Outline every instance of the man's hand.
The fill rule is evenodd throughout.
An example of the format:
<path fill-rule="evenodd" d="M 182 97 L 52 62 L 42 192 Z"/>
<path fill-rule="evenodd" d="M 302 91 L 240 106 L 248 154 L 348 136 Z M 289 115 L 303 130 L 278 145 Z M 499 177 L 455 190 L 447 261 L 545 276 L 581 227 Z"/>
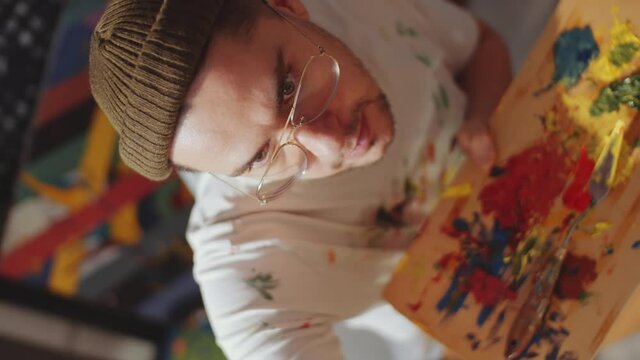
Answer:
<path fill-rule="evenodd" d="M 459 84 L 465 90 L 468 100 L 465 121 L 458 133 L 458 142 L 461 147 L 474 162 L 483 169 L 487 171 L 492 167 L 496 158 L 496 151 L 494 142 L 491 137 L 488 125 L 488 120 L 504 92 L 511 81 L 511 71 L 509 55 L 506 45 L 499 36 L 490 27 L 478 19 L 480 34 L 479 42 L 471 59 L 459 75 Z"/>
<path fill-rule="evenodd" d="M 496 151 L 495 146 L 487 125 L 487 119 L 471 118 L 467 118 L 461 127 L 458 133 L 457 139 L 460 146 L 470 158 L 473 162 L 487 172 L 493 165 L 496 159 Z"/>

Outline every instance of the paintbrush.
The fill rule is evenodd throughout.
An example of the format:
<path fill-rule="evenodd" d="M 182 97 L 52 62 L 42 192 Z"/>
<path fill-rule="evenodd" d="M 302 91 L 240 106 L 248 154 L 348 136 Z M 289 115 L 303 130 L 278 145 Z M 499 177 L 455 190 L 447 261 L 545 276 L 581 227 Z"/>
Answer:
<path fill-rule="evenodd" d="M 574 218 L 560 244 L 555 251 L 550 251 L 540 263 L 540 267 L 534 271 L 535 277 L 533 286 L 512 324 L 508 334 L 505 352 L 506 358 L 510 360 L 518 358 L 528 347 L 542 324 L 550 303 L 552 293 L 561 270 L 562 264 L 568 249 L 568 245 L 577 226 L 596 205 L 606 197 L 614 182 L 623 140 L 623 121 L 618 121 L 605 143 L 596 163 L 588 184 L 588 192 L 592 199 L 589 208 Z"/>

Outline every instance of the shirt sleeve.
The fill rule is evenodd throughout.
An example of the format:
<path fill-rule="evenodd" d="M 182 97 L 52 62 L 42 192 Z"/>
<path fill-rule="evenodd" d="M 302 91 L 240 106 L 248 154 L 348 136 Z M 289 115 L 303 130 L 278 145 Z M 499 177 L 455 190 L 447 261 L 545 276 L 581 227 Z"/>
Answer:
<path fill-rule="evenodd" d="M 467 63 L 471 58 L 478 43 L 480 34 L 478 24 L 475 18 L 467 11 L 447 0 L 408 0 L 415 6 L 416 12 L 424 18 L 429 33 L 430 39 L 436 43 L 444 52 L 444 59 L 445 63 L 450 70 L 454 74 L 460 71 Z"/>

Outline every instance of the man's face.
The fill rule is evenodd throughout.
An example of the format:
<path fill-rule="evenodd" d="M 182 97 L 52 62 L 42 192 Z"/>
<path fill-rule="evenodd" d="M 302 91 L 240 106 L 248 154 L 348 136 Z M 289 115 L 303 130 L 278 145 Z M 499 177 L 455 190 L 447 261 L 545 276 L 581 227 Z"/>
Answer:
<path fill-rule="evenodd" d="M 252 38 L 247 41 L 228 36 L 215 37 L 187 96 L 184 115 L 177 129 L 171 154 L 173 163 L 200 171 L 235 176 L 261 177 L 268 163 L 271 153 L 276 147 L 294 99 L 290 94 L 292 84 L 299 85 L 300 75 L 309 58 L 320 53 L 295 27 L 277 17 L 261 16 L 257 22 Z M 340 67 L 340 76 L 335 96 L 321 117 L 295 130 L 295 139 L 306 151 L 308 162 L 305 178 L 319 178 L 334 175 L 346 170 L 368 165 L 380 159 L 393 138 L 393 122 L 388 104 L 378 85 L 351 51 L 337 39 L 306 20 L 304 15 L 296 15 L 285 8 L 278 9 L 295 21 L 314 42 L 324 47 L 327 53 L 336 59 Z"/>

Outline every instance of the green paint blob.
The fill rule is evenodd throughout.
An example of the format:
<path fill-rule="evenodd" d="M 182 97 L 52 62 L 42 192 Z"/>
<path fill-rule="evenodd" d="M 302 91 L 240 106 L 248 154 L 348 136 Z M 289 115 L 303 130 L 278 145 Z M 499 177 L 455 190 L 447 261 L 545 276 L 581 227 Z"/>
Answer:
<path fill-rule="evenodd" d="M 635 43 L 629 42 L 620 44 L 613 48 L 609 55 L 609 60 L 614 66 L 620 67 L 630 62 L 634 56 L 637 51 L 640 50 L 640 45 Z"/>
<path fill-rule="evenodd" d="M 637 109 L 640 109 L 640 73 L 636 73 L 626 78 L 612 82 L 610 85 L 602 89 L 599 96 L 593 103 L 590 109 L 591 116 L 599 116 L 605 113 L 613 112 L 618 110 L 621 104 Z"/>

